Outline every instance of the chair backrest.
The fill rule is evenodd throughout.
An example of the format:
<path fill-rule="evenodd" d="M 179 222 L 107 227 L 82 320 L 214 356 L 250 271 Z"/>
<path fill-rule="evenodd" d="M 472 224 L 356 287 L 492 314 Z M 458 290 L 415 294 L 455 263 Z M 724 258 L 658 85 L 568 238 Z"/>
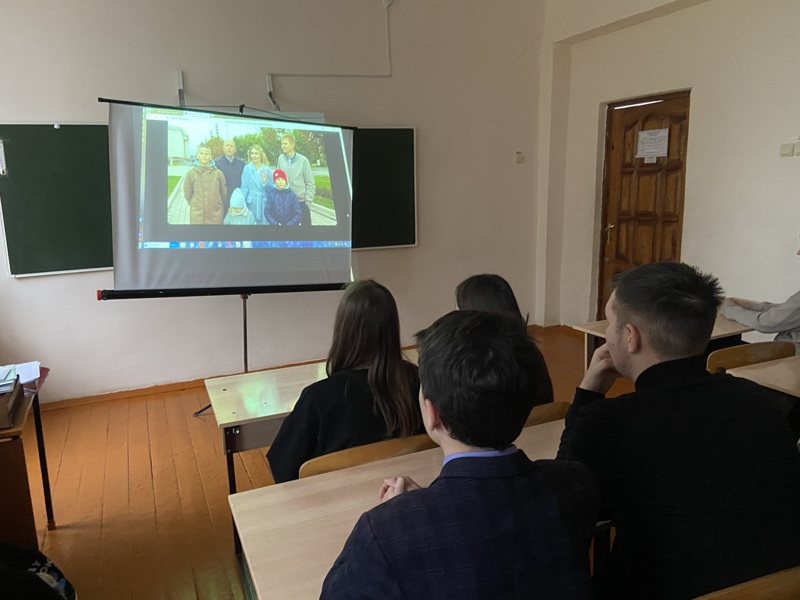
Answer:
<path fill-rule="evenodd" d="M 430 449 L 437 447 L 427 434 L 422 434 L 403 438 L 396 438 L 342 450 L 308 460 L 300 468 L 298 477 L 302 478 L 338 470 L 349 467 Z"/>
<path fill-rule="evenodd" d="M 524 427 L 550 422 L 562 419 L 564 418 L 571 404 L 564 402 L 554 401 L 533 407 L 525 423 Z"/>
<path fill-rule="evenodd" d="M 795 345 L 790 342 L 761 342 L 750 344 L 743 344 L 717 350 L 709 354 L 707 361 L 707 370 L 712 373 L 724 372 L 730 369 L 796 355 L 795 354 Z"/>
<path fill-rule="evenodd" d="M 698 597 L 694 600 L 795 600 L 800 597 L 800 567 L 796 567 L 755 579 L 730 587 Z"/>

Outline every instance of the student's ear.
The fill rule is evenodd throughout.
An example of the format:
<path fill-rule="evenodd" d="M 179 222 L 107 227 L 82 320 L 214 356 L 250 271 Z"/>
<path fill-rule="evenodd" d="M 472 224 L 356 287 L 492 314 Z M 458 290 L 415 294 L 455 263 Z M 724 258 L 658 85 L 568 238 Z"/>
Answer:
<path fill-rule="evenodd" d="M 428 399 L 424 399 L 424 415 L 426 423 L 428 426 L 429 431 L 433 431 L 438 427 L 443 425 L 440 416 L 438 408 Z"/>
<path fill-rule="evenodd" d="M 626 343 L 628 352 L 632 354 L 640 351 L 642 342 L 642 335 L 640 330 L 634 325 L 630 323 L 626 325 Z"/>

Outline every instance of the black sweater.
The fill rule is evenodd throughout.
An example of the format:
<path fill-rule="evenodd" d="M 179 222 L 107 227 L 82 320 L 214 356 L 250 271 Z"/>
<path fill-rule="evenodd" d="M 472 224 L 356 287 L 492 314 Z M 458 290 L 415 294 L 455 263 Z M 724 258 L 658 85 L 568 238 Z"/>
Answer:
<path fill-rule="evenodd" d="M 366 369 L 341 371 L 304 389 L 294 408 L 282 425 L 267 455 L 273 477 L 276 483 L 297 479 L 300 466 L 309 459 L 347 448 L 376 442 L 387 438 L 387 428 L 383 417 L 375 404 L 368 383 Z M 415 402 L 418 389 L 418 382 L 415 369 L 411 390 Z"/>

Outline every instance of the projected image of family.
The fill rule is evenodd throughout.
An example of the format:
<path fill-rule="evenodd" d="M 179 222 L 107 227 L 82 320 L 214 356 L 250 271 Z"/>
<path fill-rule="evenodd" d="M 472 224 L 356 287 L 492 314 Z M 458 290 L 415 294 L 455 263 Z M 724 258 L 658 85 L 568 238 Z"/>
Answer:
<path fill-rule="evenodd" d="M 168 128 L 168 185 L 167 222 L 171 225 L 259 225 L 281 227 L 335 226 L 337 222 L 322 132 L 299 128 L 268 128 L 257 122 L 238 122 L 219 119 L 192 119 L 170 118 Z"/>

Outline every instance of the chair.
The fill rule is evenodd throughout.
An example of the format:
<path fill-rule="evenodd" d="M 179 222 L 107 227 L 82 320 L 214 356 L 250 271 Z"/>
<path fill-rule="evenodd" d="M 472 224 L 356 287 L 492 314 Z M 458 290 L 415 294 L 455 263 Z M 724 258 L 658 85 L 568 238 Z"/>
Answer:
<path fill-rule="evenodd" d="M 396 438 L 365 445 L 349 448 L 307 460 L 300 468 L 298 477 L 303 478 L 380 460 L 408 454 L 437 447 L 427 434 L 421 434 L 402 438 Z"/>
<path fill-rule="evenodd" d="M 768 361 L 795 355 L 795 345 L 790 342 L 759 342 L 761 343 L 743 344 L 717 350 L 709 354 L 707 361 L 707 370 L 712 373 L 723 373 L 730 369 Z"/>
<path fill-rule="evenodd" d="M 571 404 L 564 402 L 554 401 L 548 403 L 536 406 L 532 409 L 525 423 L 524 427 L 526 427 L 554 421 L 564 419 Z"/>
<path fill-rule="evenodd" d="M 755 579 L 720 590 L 699 597 L 694 600 L 795 600 L 800 597 L 800 567 L 795 567 Z"/>

